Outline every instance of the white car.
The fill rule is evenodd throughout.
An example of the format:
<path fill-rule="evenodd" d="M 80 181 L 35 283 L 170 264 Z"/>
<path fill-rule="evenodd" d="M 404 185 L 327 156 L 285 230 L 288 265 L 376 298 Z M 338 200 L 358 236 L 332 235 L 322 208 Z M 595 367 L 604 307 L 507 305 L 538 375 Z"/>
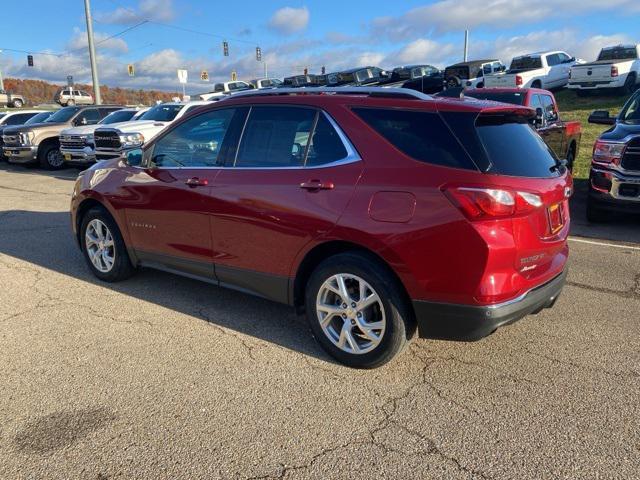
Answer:
<path fill-rule="evenodd" d="M 94 149 L 94 133 L 96 129 L 106 125 L 110 125 L 114 127 L 123 122 L 134 121 L 138 120 L 149 108 L 138 109 L 132 108 L 126 108 L 112 112 L 96 124 L 90 125 L 86 125 L 63 130 L 59 136 L 60 147 L 60 151 L 66 163 L 84 165 L 92 163 L 96 161 Z"/>
<path fill-rule="evenodd" d="M 509 70 L 503 73 L 494 73 L 485 77 L 485 87 L 508 87 L 531 88 L 552 89 L 567 86 L 569 79 L 570 70 L 574 65 L 584 63 L 584 61 L 576 58 L 563 51 L 549 51 L 529 54 L 513 58 Z"/>
<path fill-rule="evenodd" d="M 251 86 L 256 89 L 277 88 L 283 84 L 282 80 L 277 79 L 273 78 L 263 78 L 259 79 L 255 79 L 250 81 Z"/>
<path fill-rule="evenodd" d="M 575 66 L 571 68 L 570 77 L 568 88 L 577 91 L 578 95 L 583 95 L 589 91 L 611 89 L 622 89 L 625 94 L 629 95 L 640 86 L 640 45 L 619 45 L 603 48 L 600 52 L 595 62 Z"/>
<path fill-rule="evenodd" d="M 121 123 L 113 126 L 104 126 L 96 129 L 94 133 L 95 156 L 96 160 L 105 160 L 122 157 L 129 150 L 140 147 L 147 141 L 153 138 L 158 134 L 168 125 L 194 110 L 211 102 L 205 101 L 195 101 L 186 103 L 176 102 L 163 103 L 153 107 L 143 114 L 138 120 Z"/>
<path fill-rule="evenodd" d="M 205 101 L 223 97 L 233 92 L 238 91 L 246 90 L 254 88 L 253 86 L 246 82 L 242 81 L 232 81 L 228 82 L 216 83 L 212 92 L 201 94 L 199 96 L 201 100 Z"/>

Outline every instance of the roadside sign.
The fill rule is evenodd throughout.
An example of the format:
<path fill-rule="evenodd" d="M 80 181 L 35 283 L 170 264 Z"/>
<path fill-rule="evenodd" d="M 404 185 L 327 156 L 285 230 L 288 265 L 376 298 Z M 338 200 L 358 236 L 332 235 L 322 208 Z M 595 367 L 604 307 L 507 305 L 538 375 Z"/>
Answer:
<path fill-rule="evenodd" d="M 188 83 L 187 82 L 188 76 L 188 71 L 183 69 L 179 69 L 178 71 L 177 69 L 178 80 L 179 78 L 179 83 L 184 84 Z"/>
<path fill-rule="evenodd" d="M 128 67 L 128 74 L 131 78 L 132 77 L 135 75 L 135 71 L 134 66 L 133 64 L 129 64 Z"/>
<path fill-rule="evenodd" d="M 74 80 L 72 75 L 68 75 L 70 76 L 67 76 L 67 84 L 69 87 L 73 87 L 74 83 Z"/>
<path fill-rule="evenodd" d="M 201 73 L 201 80 L 204 81 L 209 81 L 209 76 L 208 72 L 203 70 Z"/>
<path fill-rule="evenodd" d="M 233 81 L 237 81 L 237 73 L 234 69 L 231 73 L 231 80 Z"/>

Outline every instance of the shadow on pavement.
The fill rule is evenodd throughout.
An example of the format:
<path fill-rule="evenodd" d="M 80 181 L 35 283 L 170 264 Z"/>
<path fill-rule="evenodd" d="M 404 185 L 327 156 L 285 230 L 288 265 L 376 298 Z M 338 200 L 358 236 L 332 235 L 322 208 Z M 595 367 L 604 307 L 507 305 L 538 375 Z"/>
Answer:
<path fill-rule="evenodd" d="M 640 216 L 618 214 L 612 215 L 609 222 L 596 224 L 588 222 L 586 216 L 586 210 L 588 190 L 588 180 L 582 179 L 576 179 L 574 184 L 575 188 L 574 194 L 570 201 L 571 217 L 571 234 L 575 236 L 592 238 L 602 240 L 607 240 L 634 243 L 640 243 Z"/>
<path fill-rule="evenodd" d="M 0 160 L 0 171 L 4 171 L 13 174 L 45 176 L 62 180 L 75 180 L 77 177 L 80 170 L 74 167 L 69 167 L 53 171 L 43 169 L 37 164 L 27 164 L 25 165 L 8 163 L 6 160 Z"/>
<path fill-rule="evenodd" d="M 314 340 L 305 321 L 296 315 L 290 307 L 242 293 L 167 273 L 144 269 L 127 281 L 114 284 L 100 282 L 91 273 L 72 236 L 68 212 L 34 212 L 18 210 L 0 212 L 0 253 L 61 274 L 182 313 L 228 329 L 273 343 L 297 352 L 331 362 Z"/>

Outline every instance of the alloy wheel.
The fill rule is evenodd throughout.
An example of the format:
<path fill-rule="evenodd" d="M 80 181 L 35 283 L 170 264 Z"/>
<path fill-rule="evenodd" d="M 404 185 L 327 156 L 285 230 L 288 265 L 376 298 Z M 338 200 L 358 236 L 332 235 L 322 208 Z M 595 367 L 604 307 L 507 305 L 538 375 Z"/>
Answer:
<path fill-rule="evenodd" d="M 85 246 L 87 254 L 94 267 L 99 271 L 106 274 L 112 270 L 115 262 L 115 245 L 113 236 L 106 224 L 98 219 L 93 219 L 88 223 L 85 233 Z"/>
<path fill-rule="evenodd" d="M 384 306 L 380 297 L 370 284 L 361 278 L 352 274 L 341 273 L 332 276 L 325 281 L 319 289 L 316 301 L 316 314 L 322 330 L 328 339 L 337 347 L 347 353 L 360 355 L 370 352 L 378 346 L 382 340 L 386 327 L 386 318 Z"/>
<path fill-rule="evenodd" d="M 55 149 L 51 149 L 47 154 L 47 162 L 50 166 L 55 168 L 59 167 L 63 165 L 63 157 L 59 150 Z"/>

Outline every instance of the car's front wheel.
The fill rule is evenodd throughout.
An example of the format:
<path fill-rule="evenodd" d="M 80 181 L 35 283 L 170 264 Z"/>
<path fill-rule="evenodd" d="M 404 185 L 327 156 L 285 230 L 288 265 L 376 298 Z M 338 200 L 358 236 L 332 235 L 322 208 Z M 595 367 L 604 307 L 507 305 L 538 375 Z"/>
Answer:
<path fill-rule="evenodd" d="M 13 101 L 13 107 L 16 108 L 22 108 L 23 104 L 23 101 L 19 99 L 17 99 Z"/>
<path fill-rule="evenodd" d="M 311 275 L 306 290 L 306 312 L 313 334 L 320 344 L 330 355 L 350 367 L 363 368 L 375 368 L 388 362 L 398 354 L 415 332 L 413 312 L 399 283 L 391 272 L 376 259 L 358 252 L 335 255 L 322 262 Z"/>
<path fill-rule="evenodd" d="M 38 155 L 38 160 L 41 167 L 48 170 L 58 170 L 64 167 L 64 161 L 58 145 L 51 143 L 47 145 L 43 145 L 39 150 Z"/>
<path fill-rule="evenodd" d="M 95 276 L 104 281 L 115 282 L 123 280 L 131 276 L 134 272 L 124 241 L 114 220 L 103 208 L 97 208 L 90 209 L 83 218 L 81 223 L 80 236 L 82 249 L 86 262 Z"/>

